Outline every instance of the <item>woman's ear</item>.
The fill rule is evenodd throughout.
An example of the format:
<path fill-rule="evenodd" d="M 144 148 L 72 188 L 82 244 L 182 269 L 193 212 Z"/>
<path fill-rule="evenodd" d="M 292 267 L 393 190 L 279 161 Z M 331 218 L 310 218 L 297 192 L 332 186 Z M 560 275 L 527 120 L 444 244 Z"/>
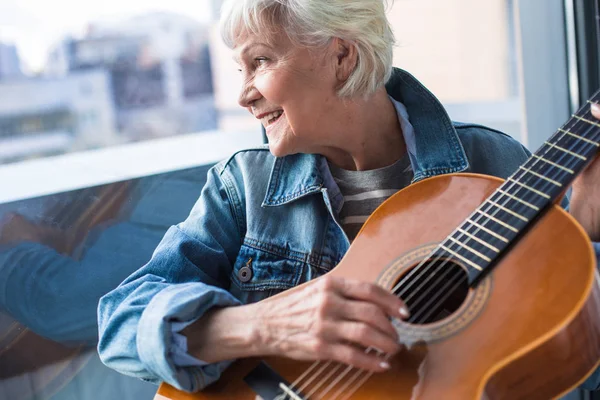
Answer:
<path fill-rule="evenodd" d="M 342 84 L 346 82 L 355 69 L 358 61 L 358 55 L 355 44 L 339 38 L 334 38 L 333 47 L 335 60 L 336 76 L 339 82 Z"/>

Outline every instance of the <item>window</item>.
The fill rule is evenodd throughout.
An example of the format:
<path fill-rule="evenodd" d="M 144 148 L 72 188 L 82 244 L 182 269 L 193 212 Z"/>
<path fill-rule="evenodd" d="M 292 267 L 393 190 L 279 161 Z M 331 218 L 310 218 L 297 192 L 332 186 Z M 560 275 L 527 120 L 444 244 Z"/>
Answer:
<path fill-rule="evenodd" d="M 242 79 L 217 31 L 217 13 L 222 0 L 145 0 L 86 2 L 31 0 L 3 0 L 0 6 L 0 165 L 0 229 L 0 398 L 69 400 L 94 400 L 99 398 L 152 399 L 157 386 L 118 374 L 102 365 L 95 350 L 97 338 L 96 313 L 97 300 L 146 262 L 169 226 L 184 219 L 199 195 L 209 167 L 238 149 L 261 143 L 260 124 L 236 103 Z M 398 41 L 393 64 L 414 74 L 441 100 L 453 120 L 483 124 L 510 134 L 533 150 L 569 116 L 569 88 L 564 0 L 396 0 L 388 13 Z"/>
<path fill-rule="evenodd" d="M 256 133 L 257 143 L 260 139 L 260 124 L 229 103 L 229 90 L 237 94 L 235 67 L 229 57 L 219 57 L 222 50 L 215 29 L 216 21 L 209 2 L 205 0 L 192 6 L 181 0 L 167 3 L 134 1 L 125 5 L 117 1 L 75 5 L 63 1 L 55 2 L 52 9 L 40 0 L 32 0 L 24 3 L 11 0 L 0 5 L 0 124 L 2 128 L 0 165 L 51 155 L 80 151 L 179 135 L 246 130 Z M 49 138 L 57 132 L 48 125 L 33 129 L 32 120 L 23 120 L 24 128 L 14 122 L 14 118 L 43 118 L 57 110 L 70 115 L 71 125 L 62 129 L 69 134 L 68 140 L 56 141 L 49 147 Z M 69 7 L 69 14 L 58 11 Z M 93 124 L 90 115 L 95 115 Z"/>
<path fill-rule="evenodd" d="M 517 69 L 517 51 L 515 39 L 514 5 L 512 0 L 490 0 L 486 1 L 460 0 L 437 1 L 433 0 L 404 0 L 395 2 L 389 14 L 397 39 L 397 48 L 395 54 L 395 65 L 411 72 L 440 99 L 454 120 L 480 123 L 504 131 L 517 139 L 521 139 L 521 121 Z"/>

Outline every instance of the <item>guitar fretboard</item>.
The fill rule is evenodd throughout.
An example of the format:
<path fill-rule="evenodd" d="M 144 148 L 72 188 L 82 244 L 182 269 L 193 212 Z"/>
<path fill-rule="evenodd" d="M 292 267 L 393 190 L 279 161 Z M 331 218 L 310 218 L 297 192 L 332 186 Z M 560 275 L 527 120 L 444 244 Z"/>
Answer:
<path fill-rule="evenodd" d="M 507 247 L 523 234 L 540 215 L 563 194 L 578 174 L 591 162 L 600 149 L 600 122 L 593 117 L 590 110 L 591 103 L 600 103 L 600 90 L 549 139 L 511 176 L 458 228 L 435 250 L 437 256 L 454 258 L 469 269 L 469 283 L 473 284 L 497 261 Z"/>

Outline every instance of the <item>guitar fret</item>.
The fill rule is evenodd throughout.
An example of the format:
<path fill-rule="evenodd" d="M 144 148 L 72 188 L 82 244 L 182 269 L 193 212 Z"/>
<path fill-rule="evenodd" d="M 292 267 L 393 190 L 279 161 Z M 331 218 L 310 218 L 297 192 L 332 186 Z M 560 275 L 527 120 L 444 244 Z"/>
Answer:
<path fill-rule="evenodd" d="M 530 187 L 529 186 L 511 178 L 510 178 L 506 180 L 509 181 L 510 181 L 515 183 L 533 192 L 534 193 L 538 194 L 538 195 L 547 199 L 551 199 L 552 198 L 548 195 L 542 192 Z"/>
<path fill-rule="evenodd" d="M 506 243 L 509 243 L 509 240 L 506 238 L 479 224 L 469 219 L 466 221 L 468 222 L 482 230 L 489 234 Z"/>
<path fill-rule="evenodd" d="M 477 209 L 476 212 L 478 212 L 485 216 L 491 220 L 497 223 L 514 232 L 518 234 L 519 230 L 504 222 L 490 215 L 479 209 Z"/>
<path fill-rule="evenodd" d="M 494 201 L 490 200 L 488 200 L 488 203 L 490 203 L 501 209 L 506 212 L 524 221 L 525 222 L 529 222 L 529 220 L 521 215 L 499 204 Z"/>
<path fill-rule="evenodd" d="M 478 265 L 466 258 L 457 253 L 452 250 L 448 249 L 447 247 L 440 243 L 440 247 L 450 254 L 462 260 L 470 265 L 479 271 L 483 270 L 481 266 Z"/>
<path fill-rule="evenodd" d="M 535 154 L 533 154 L 533 158 L 534 157 L 556 167 L 565 171 L 573 175 L 575 174 L 575 171 L 572 170 L 544 158 Z"/>
<path fill-rule="evenodd" d="M 600 124 L 596 122 L 589 120 L 585 118 L 583 118 L 577 115 L 573 115 L 573 117 L 589 124 L 595 126 L 600 127 Z"/>
<path fill-rule="evenodd" d="M 555 186 L 562 187 L 562 184 L 543 175 L 533 171 L 529 169 L 522 166 L 520 166 L 519 169 L 521 169 L 529 173 L 547 181 L 555 185 Z"/>
<path fill-rule="evenodd" d="M 559 146 L 551 143 L 547 141 L 545 143 L 551 147 L 555 148 L 564 152 L 572 156 L 576 157 L 585 161 L 587 161 L 587 158 L 578 154 L 575 153 L 569 150 Z"/>
<path fill-rule="evenodd" d="M 496 191 L 505 195 L 514 200 L 519 202 L 536 211 L 540 211 L 540 208 L 536 206 L 531 204 L 528 202 L 510 194 L 500 189 L 499 189 Z"/>
<path fill-rule="evenodd" d="M 559 131 L 567 134 L 578 139 L 593 145 L 597 147 L 600 147 L 600 144 L 594 141 L 575 134 L 567 130 L 559 129 Z"/>
<path fill-rule="evenodd" d="M 489 262 L 493 261 L 488 257 L 477 251 L 476 250 L 452 237 L 447 238 L 456 243 L 467 250 L 476 255 L 480 258 L 488 262 Z"/>
<path fill-rule="evenodd" d="M 544 209 L 554 201 L 559 201 L 565 190 L 600 149 L 600 122 L 590 115 L 590 107 L 600 103 L 600 90 L 588 102 L 591 106 L 586 105 L 580 109 L 560 128 L 523 164 L 510 176 L 458 227 L 436 248 L 440 257 L 458 262 L 468 269 L 468 281 L 471 286 L 484 274 L 528 226 L 532 224 Z"/>
<path fill-rule="evenodd" d="M 457 231 L 461 232 L 461 233 L 487 247 L 493 251 L 497 253 L 501 253 L 499 249 L 474 235 L 471 234 L 465 230 L 461 229 L 463 228 L 458 228 Z"/>

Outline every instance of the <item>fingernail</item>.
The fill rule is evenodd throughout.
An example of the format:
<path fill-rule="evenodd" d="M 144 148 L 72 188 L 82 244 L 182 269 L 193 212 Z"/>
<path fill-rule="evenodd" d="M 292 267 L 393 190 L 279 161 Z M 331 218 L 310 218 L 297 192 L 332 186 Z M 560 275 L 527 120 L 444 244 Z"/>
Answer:
<path fill-rule="evenodd" d="M 411 315 L 410 314 L 407 308 L 403 307 L 402 306 L 399 310 L 400 315 L 405 318 L 407 318 Z"/>
<path fill-rule="evenodd" d="M 387 362 L 384 361 L 380 363 L 380 367 L 387 370 L 388 369 L 390 369 L 390 364 Z"/>
<path fill-rule="evenodd" d="M 596 103 L 591 103 L 591 108 L 594 113 L 600 113 L 600 106 Z"/>

